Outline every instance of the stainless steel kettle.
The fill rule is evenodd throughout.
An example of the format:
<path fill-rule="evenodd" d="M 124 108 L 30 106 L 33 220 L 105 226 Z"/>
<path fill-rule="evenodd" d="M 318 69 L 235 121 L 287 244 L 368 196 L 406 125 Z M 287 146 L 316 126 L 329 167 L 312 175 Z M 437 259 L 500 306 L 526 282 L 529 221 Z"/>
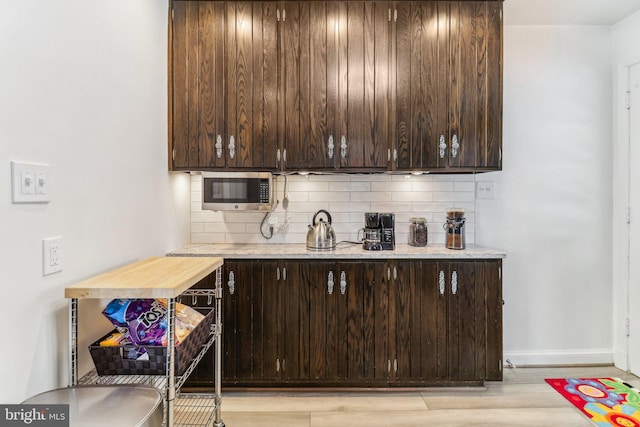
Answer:
<path fill-rule="evenodd" d="M 320 210 L 313 215 L 312 224 L 308 226 L 309 229 L 307 235 L 307 249 L 315 251 L 332 250 L 336 248 L 336 240 L 335 233 L 331 224 L 332 221 L 331 216 L 327 210 Z M 321 218 L 316 221 L 317 216 L 321 213 L 324 213 L 327 218 L 327 223 Z"/>

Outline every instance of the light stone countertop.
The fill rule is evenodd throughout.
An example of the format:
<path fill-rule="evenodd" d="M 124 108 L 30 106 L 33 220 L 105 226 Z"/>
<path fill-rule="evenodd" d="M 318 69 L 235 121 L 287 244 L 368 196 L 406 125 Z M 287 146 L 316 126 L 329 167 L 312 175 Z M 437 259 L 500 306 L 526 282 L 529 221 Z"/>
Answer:
<path fill-rule="evenodd" d="M 506 252 L 476 245 L 469 245 L 463 250 L 454 250 L 448 249 L 442 244 L 430 244 L 425 247 L 414 247 L 407 244 L 396 245 L 396 250 L 372 251 L 363 250 L 361 244 L 339 243 L 335 250 L 325 251 L 315 251 L 307 250 L 305 244 L 191 244 L 179 249 L 169 252 L 166 256 L 198 256 L 221 257 L 231 259 L 331 259 L 339 258 L 344 259 L 495 259 L 506 258 Z"/>

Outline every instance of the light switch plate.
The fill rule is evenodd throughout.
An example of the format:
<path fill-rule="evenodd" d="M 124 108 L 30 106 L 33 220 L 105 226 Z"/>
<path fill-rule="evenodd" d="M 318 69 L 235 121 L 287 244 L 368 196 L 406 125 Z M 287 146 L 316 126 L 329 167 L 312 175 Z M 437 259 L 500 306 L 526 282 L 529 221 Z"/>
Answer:
<path fill-rule="evenodd" d="M 478 181 L 476 184 L 476 199 L 494 199 L 494 181 Z"/>
<path fill-rule="evenodd" d="M 47 203 L 51 201 L 51 197 L 49 191 L 49 165 L 43 164 L 21 162 L 11 161 L 12 179 L 12 203 Z"/>

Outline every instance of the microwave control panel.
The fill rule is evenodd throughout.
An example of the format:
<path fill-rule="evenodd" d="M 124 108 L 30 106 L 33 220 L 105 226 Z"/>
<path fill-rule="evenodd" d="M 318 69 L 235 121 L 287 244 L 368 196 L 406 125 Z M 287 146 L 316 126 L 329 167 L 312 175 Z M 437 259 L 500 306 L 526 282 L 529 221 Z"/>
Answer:
<path fill-rule="evenodd" d="M 270 197 L 269 198 L 270 189 L 269 180 L 267 179 L 262 179 L 264 180 L 260 180 L 259 187 L 259 197 L 260 203 L 269 203 Z"/>

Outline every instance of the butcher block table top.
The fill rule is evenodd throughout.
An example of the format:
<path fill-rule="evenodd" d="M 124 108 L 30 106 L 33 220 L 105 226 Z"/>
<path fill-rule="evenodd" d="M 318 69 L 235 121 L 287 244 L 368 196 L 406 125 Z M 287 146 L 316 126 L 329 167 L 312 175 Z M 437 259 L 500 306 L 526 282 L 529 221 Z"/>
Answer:
<path fill-rule="evenodd" d="M 175 298 L 223 265 L 223 258 L 219 257 L 152 257 L 113 270 L 96 276 L 65 288 L 65 298 Z"/>

